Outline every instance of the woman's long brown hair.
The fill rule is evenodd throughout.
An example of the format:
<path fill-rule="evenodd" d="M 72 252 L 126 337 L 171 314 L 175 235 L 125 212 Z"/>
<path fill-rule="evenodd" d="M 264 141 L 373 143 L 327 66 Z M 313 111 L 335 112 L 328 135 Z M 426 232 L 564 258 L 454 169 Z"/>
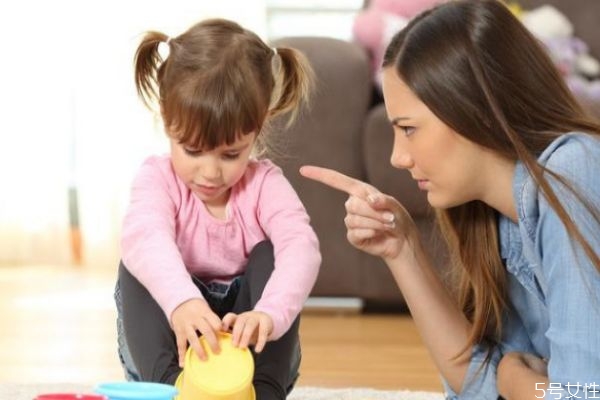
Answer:
<path fill-rule="evenodd" d="M 438 6 L 421 14 L 393 38 L 385 54 L 383 68 L 394 68 L 398 75 L 436 116 L 457 133 L 486 148 L 491 149 L 509 160 L 520 160 L 527 169 L 552 208 L 557 214 L 571 236 L 600 272 L 600 258 L 575 224 L 549 183 L 549 178 L 555 180 L 585 206 L 600 224 L 600 213 L 589 200 L 577 193 L 564 178 L 539 164 L 537 159 L 550 143 L 566 132 L 577 131 L 600 137 L 600 124 L 585 114 L 541 45 L 500 1 L 492 0 L 471 1 L 456 0 Z M 506 291 L 506 271 L 500 256 L 497 211 L 481 201 L 472 201 L 465 204 L 436 212 L 437 220 L 451 252 L 451 262 L 456 278 L 456 293 L 459 304 L 472 325 L 469 341 L 458 357 L 476 343 L 498 344 L 502 330 L 502 314 L 507 306 Z"/>

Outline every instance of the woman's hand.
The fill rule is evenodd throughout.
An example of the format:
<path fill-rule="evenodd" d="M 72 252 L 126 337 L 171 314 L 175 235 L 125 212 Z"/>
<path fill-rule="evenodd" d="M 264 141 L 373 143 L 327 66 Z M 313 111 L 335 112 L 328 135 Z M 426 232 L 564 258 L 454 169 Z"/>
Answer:
<path fill-rule="evenodd" d="M 518 352 L 509 352 L 504 355 L 500 361 L 497 368 L 497 388 L 500 395 L 507 399 L 533 398 L 534 393 L 539 398 L 540 392 L 543 392 L 548 382 L 547 361 L 533 354 Z"/>
<path fill-rule="evenodd" d="M 249 344 L 255 344 L 254 350 L 257 354 L 263 350 L 269 336 L 273 329 L 273 322 L 271 317 L 267 313 L 256 311 L 250 311 L 239 314 L 229 313 L 223 318 L 222 330 L 227 331 L 232 330 L 232 342 L 235 347 L 247 348 Z"/>
<path fill-rule="evenodd" d="M 406 210 L 395 198 L 381 193 L 373 186 L 330 169 L 312 166 L 303 166 L 300 170 L 300 174 L 307 178 L 320 182 L 333 188 L 348 193 L 349 197 L 345 204 L 347 214 L 344 220 L 347 230 L 348 241 L 357 248 L 370 254 L 387 259 L 397 258 L 404 251 L 415 243 L 405 246 L 408 239 L 416 238 L 416 228 L 412 219 Z"/>
<path fill-rule="evenodd" d="M 178 306 L 173 312 L 171 316 L 171 322 L 175 334 L 178 351 L 179 366 L 183 367 L 188 342 L 202 361 L 207 359 L 206 352 L 198 339 L 198 331 L 202 334 L 209 345 L 213 353 L 217 354 L 220 350 L 217 337 L 217 333 L 221 330 L 221 320 L 211 309 L 207 302 L 202 299 L 191 299 Z"/>

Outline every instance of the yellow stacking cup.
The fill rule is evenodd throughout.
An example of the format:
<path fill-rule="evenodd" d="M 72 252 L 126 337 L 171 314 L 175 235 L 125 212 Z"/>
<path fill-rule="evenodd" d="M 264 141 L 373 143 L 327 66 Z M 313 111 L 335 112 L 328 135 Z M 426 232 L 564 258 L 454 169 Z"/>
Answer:
<path fill-rule="evenodd" d="M 252 355 L 248 349 L 237 348 L 232 345 L 231 334 L 222 332 L 218 335 L 220 354 L 214 354 L 203 336 L 199 339 L 208 356 L 206 361 L 201 361 L 190 346 L 186 352 L 184 368 L 176 383 L 179 393 L 175 400 L 255 400 L 255 392 L 252 384 L 254 372 L 254 363 Z"/>

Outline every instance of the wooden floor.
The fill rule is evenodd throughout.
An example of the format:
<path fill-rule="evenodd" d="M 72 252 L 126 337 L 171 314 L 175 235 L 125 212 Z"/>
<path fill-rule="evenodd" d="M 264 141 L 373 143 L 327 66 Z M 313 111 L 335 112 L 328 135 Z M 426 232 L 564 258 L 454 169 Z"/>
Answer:
<path fill-rule="evenodd" d="M 71 382 L 89 384 L 123 379 L 116 352 L 115 313 L 112 297 L 114 277 L 110 272 L 101 273 L 70 267 L 31 266 L 27 267 L 0 267 L 0 382 L 24 383 Z M 403 315 L 366 315 L 330 312 L 304 312 L 301 326 L 301 338 L 303 357 L 299 385 L 335 387 L 355 386 L 382 389 L 404 389 L 441 391 L 441 385 L 433 364 L 420 340 L 410 317 Z"/>

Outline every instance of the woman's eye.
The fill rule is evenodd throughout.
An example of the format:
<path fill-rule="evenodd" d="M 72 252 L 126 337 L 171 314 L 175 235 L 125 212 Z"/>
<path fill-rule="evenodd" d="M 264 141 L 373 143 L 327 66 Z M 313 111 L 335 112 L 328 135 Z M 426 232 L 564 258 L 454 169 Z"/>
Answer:
<path fill-rule="evenodd" d="M 415 127 L 409 126 L 400 126 L 399 128 L 402 130 L 405 136 L 409 136 L 413 134 L 415 130 Z"/>

